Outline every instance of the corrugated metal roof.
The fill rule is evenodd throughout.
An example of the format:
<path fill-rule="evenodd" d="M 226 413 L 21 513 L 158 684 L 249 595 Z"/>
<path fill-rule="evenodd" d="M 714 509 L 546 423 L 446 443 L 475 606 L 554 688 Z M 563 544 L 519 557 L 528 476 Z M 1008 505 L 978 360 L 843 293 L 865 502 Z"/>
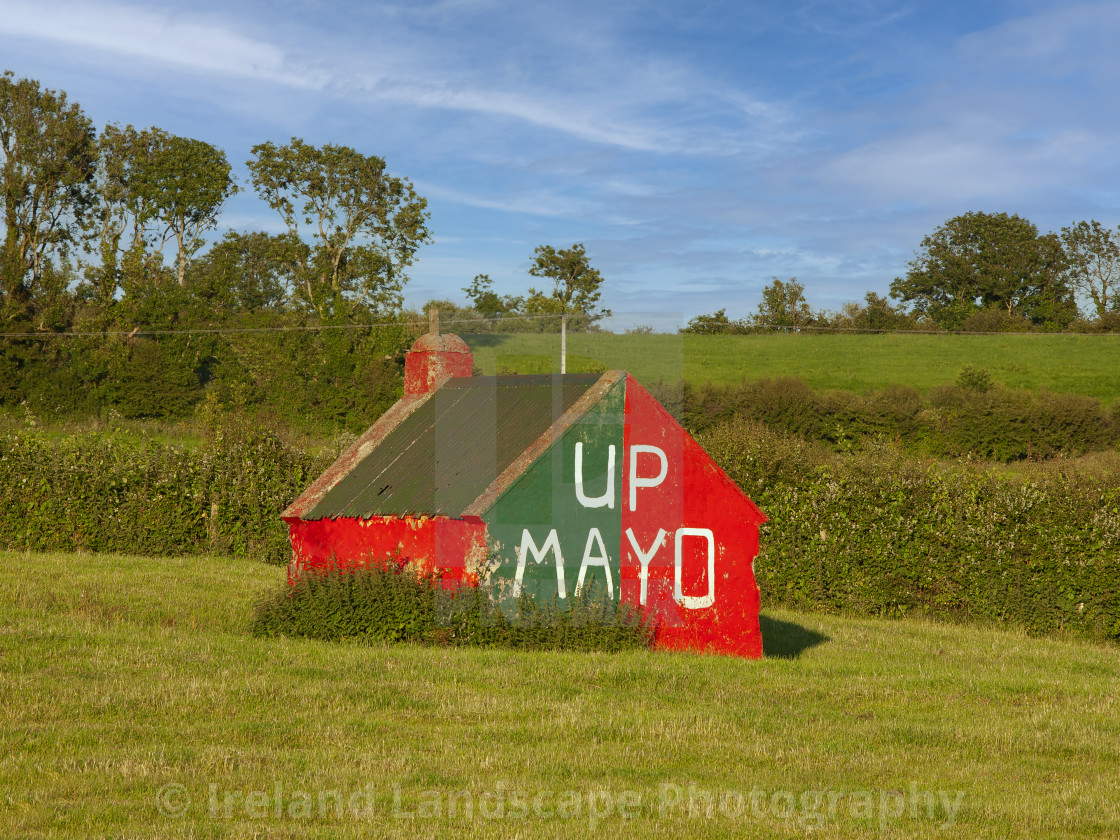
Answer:
<path fill-rule="evenodd" d="M 434 515 L 457 516 L 601 377 L 595 374 L 451 378 L 365 457 L 301 518 L 314 519 L 345 517 L 367 518 L 376 515 Z"/>

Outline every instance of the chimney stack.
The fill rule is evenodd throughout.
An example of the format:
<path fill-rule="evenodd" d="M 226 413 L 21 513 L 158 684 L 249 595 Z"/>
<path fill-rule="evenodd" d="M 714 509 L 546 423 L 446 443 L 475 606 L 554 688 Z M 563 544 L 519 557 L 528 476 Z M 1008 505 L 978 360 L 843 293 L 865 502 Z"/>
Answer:
<path fill-rule="evenodd" d="M 418 338 L 406 356 L 404 392 L 406 396 L 419 396 L 432 393 L 448 379 L 454 377 L 471 376 L 473 371 L 473 356 L 467 344 L 455 334 L 439 335 L 439 311 L 434 307 L 429 312 L 429 333 Z"/>

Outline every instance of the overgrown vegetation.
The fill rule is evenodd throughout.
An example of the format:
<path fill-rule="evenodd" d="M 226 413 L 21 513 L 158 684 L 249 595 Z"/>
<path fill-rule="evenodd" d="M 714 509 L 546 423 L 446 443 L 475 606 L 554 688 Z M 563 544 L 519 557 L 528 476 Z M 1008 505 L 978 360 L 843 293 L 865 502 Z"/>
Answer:
<path fill-rule="evenodd" d="M 684 386 L 681 420 L 695 434 L 739 417 L 760 422 L 771 428 L 828 444 L 845 453 L 887 441 L 915 455 L 942 458 L 974 458 L 1004 462 L 1070 456 L 1115 447 L 1120 441 L 1120 410 L 1105 411 L 1097 399 L 1067 394 L 1012 389 L 992 383 L 988 370 L 965 365 L 955 383 L 936 386 L 925 396 L 912 387 L 894 386 L 857 393 L 835 390 L 816 393 L 797 377 L 766 378 L 733 386 Z"/>
<path fill-rule="evenodd" d="M 110 435 L 50 438 L 37 432 L 9 432 L 0 437 L 0 522 L 4 522 L 3 546 L 28 550 L 123 551 L 153 555 L 197 554 L 213 551 L 257 558 L 272 563 L 287 563 L 290 553 L 286 526 L 279 518 L 280 511 L 332 461 L 338 450 L 327 447 L 317 457 L 283 443 L 276 435 L 265 432 L 235 434 L 221 431 L 193 450 L 157 442 L 120 442 Z"/>
<path fill-rule="evenodd" d="M 699 440 L 732 479 L 767 513 L 756 570 L 764 603 L 868 615 L 892 616 L 919 614 L 943 620 L 1014 624 L 1037 634 L 1063 631 L 1095 639 L 1120 640 L 1120 461 L 1114 452 L 1102 457 L 1095 467 L 1067 462 L 1026 467 L 1012 473 L 989 465 L 928 463 L 885 445 L 847 456 L 741 418 L 711 427 Z"/>
<path fill-rule="evenodd" d="M 367 643 L 402 642 L 475 647 L 495 647 L 538 650 L 587 650 L 614 651 L 650 647 L 655 628 L 633 607 L 617 604 L 590 588 L 566 605 L 538 604 L 528 598 L 521 599 L 510 616 L 498 606 L 487 586 L 446 588 L 439 579 L 415 574 L 403 561 L 374 562 L 351 570 L 308 571 L 258 602 L 254 614 L 253 632 L 263 637 L 288 636 L 338 641 L 351 640 Z"/>

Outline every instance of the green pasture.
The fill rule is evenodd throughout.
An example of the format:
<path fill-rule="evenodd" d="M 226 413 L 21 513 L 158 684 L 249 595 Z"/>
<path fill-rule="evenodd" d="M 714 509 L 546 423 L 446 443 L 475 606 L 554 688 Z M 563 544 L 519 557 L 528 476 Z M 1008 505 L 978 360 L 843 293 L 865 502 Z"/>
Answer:
<path fill-rule="evenodd" d="M 797 376 L 813 388 L 859 391 L 896 384 L 908 385 L 924 391 L 936 385 L 954 381 L 964 364 L 987 369 L 993 380 L 1015 389 L 1045 389 L 1100 398 L 1110 404 L 1120 393 L 1120 335 L 1041 334 L 973 335 L 771 333 L 740 336 L 573 334 L 568 337 L 568 353 L 602 362 L 608 369 L 629 369 L 642 383 L 687 381 L 693 384 L 734 384 L 766 377 Z M 493 374 L 502 367 L 532 366 L 537 373 L 545 357 L 552 356 L 554 371 L 559 369 L 559 336 L 553 334 L 465 335 L 483 373 Z"/>
<path fill-rule="evenodd" d="M 483 837 L 888 837 L 1095 838 L 1120 834 L 1120 661 L 1114 648 L 985 629 L 766 611 L 763 624 L 767 655 L 762 661 L 670 653 L 578 654 L 345 645 L 290 639 L 256 639 L 247 633 L 253 599 L 282 584 L 284 570 L 226 557 L 152 558 L 122 556 L 0 553 L 0 836 L 16 838 Z"/>

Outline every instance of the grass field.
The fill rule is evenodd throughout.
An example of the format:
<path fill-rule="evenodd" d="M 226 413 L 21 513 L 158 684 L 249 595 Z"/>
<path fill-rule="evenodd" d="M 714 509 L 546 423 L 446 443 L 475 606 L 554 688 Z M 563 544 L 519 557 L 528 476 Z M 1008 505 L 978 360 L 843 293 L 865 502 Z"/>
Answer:
<path fill-rule="evenodd" d="M 611 369 L 629 369 L 641 382 L 679 382 L 729 384 L 766 377 L 798 376 L 814 389 L 863 390 L 895 384 L 909 385 L 922 390 L 955 380 L 962 366 L 968 364 L 988 369 L 993 380 L 1013 388 L 1040 389 L 1098 397 L 1108 405 L 1120 395 L 1120 335 L 1068 335 L 1022 334 L 969 336 L 959 335 L 796 334 L 776 333 L 735 336 L 578 334 L 570 335 L 568 352 L 596 359 Z M 559 339 L 557 335 L 520 334 L 465 336 L 485 374 L 494 374 L 506 359 L 535 355 L 553 355 L 558 371 Z"/>
<path fill-rule="evenodd" d="M 1013 632 L 769 612 L 764 619 L 767 659 L 755 661 L 676 654 L 588 655 L 341 645 L 295 640 L 260 640 L 247 635 L 251 601 L 281 581 L 281 569 L 221 557 L 161 558 L 0 553 L 0 837 L 570 837 L 597 834 L 648 837 L 1116 837 L 1120 831 L 1120 667 L 1115 648 L 1028 638 Z"/>

